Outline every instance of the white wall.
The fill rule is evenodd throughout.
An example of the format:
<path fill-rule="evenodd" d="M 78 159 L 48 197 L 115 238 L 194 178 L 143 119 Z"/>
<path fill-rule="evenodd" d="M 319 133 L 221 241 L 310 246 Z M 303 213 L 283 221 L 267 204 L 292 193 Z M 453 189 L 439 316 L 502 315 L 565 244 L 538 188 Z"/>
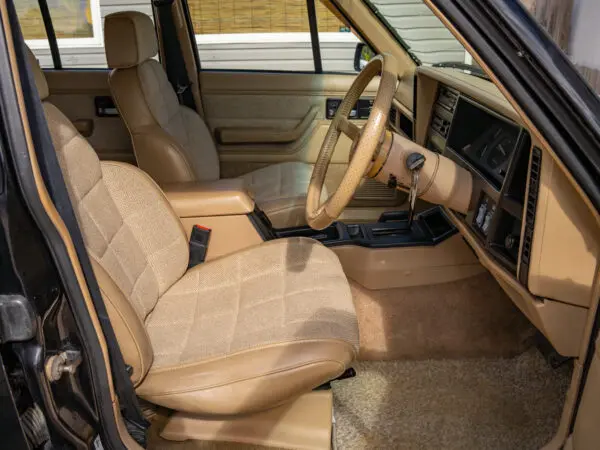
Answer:
<path fill-rule="evenodd" d="M 572 17 L 571 27 L 571 35 L 569 47 L 569 53 L 572 61 L 577 64 L 595 69 L 600 69 L 600 1 L 596 0 L 575 0 Z"/>

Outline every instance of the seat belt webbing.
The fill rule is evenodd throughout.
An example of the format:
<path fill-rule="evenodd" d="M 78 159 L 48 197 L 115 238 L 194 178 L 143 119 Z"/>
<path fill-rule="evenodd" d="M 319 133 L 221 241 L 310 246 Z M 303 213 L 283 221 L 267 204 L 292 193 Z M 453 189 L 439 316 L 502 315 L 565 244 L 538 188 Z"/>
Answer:
<path fill-rule="evenodd" d="M 168 78 L 178 96 L 179 103 L 196 111 L 197 109 L 186 67 L 176 29 L 172 10 L 173 0 L 154 0 L 153 4 L 156 8 L 161 31 L 162 40 L 164 48 L 165 67 Z"/>

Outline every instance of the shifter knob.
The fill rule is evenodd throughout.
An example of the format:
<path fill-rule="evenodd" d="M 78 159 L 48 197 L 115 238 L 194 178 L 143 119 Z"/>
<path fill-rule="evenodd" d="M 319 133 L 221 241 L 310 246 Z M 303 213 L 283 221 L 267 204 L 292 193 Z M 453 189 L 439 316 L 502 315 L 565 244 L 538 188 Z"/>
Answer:
<path fill-rule="evenodd" d="M 412 152 L 406 159 L 406 166 L 408 170 L 412 172 L 416 170 L 420 170 L 424 165 L 425 161 L 425 157 L 423 154 L 416 152 Z"/>

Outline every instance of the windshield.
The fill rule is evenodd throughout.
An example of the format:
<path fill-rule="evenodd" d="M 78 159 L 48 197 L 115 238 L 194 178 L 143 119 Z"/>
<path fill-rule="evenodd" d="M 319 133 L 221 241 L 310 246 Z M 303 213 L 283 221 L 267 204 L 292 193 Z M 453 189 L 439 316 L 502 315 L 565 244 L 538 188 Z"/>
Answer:
<path fill-rule="evenodd" d="M 362 0 L 374 12 L 396 37 L 418 64 L 446 67 L 453 67 L 475 76 L 485 76 L 483 72 L 464 48 L 427 6 L 420 0 Z M 600 0 L 519 0 L 523 6 L 566 54 L 594 90 L 600 94 L 600 53 L 594 43 L 598 41 L 598 19 L 600 15 Z"/>
<path fill-rule="evenodd" d="M 466 64 L 467 68 L 473 64 L 471 56 L 444 25 L 422 1 L 418 0 L 363 0 L 394 34 L 419 64 L 428 65 L 446 65 L 453 62 L 453 67 L 460 68 Z"/>

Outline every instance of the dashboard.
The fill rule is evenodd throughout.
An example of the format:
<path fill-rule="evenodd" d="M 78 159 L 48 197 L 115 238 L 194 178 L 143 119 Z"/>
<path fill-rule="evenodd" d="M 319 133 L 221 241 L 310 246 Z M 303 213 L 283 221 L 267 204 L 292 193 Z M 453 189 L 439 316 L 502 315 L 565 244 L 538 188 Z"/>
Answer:
<path fill-rule="evenodd" d="M 414 103 L 414 142 L 443 155 L 471 173 L 473 182 L 471 200 L 465 213 L 445 210 L 465 240 L 515 304 L 542 333 L 561 355 L 578 356 L 597 277 L 597 267 L 600 251 L 596 238 L 600 232 L 597 220 L 539 135 L 531 134 L 524 121 L 499 88 L 493 83 L 450 68 L 422 67 L 416 71 Z"/>
<path fill-rule="evenodd" d="M 527 131 L 518 124 L 450 86 L 440 83 L 435 97 L 425 144 L 427 148 L 444 155 L 471 172 L 474 179 L 474 193 L 468 213 L 460 218 L 497 262 L 525 283 L 527 275 L 527 261 L 520 259 L 520 248 L 531 243 L 523 239 L 523 213 L 526 202 L 526 189 L 531 148 L 531 140 Z"/>

